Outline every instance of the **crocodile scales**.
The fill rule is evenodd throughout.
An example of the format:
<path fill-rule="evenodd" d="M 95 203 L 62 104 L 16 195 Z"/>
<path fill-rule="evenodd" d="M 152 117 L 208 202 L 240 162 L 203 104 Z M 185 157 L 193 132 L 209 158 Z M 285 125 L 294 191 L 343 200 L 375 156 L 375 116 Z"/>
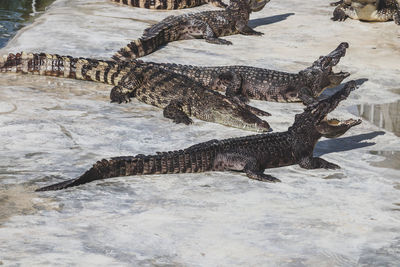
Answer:
<path fill-rule="evenodd" d="M 233 43 L 218 37 L 236 34 L 251 35 L 262 35 L 262 33 L 255 31 L 247 25 L 249 20 L 249 16 L 251 12 L 255 12 L 261 10 L 270 0 L 231 0 L 230 4 L 225 10 L 209 11 L 185 14 L 177 16 L 170 16 L 158 23 L 145 30 L 141 38 L 130 43 L 125 47 L 119 50 L 112 58 L 117 61 L 133 59 L 147 55 L 155 51 L 161 46 L 173 41 L 199 38 L 203 38 L 209 43 L 229 45 Z"/>
<path fill-rule="evenodd" d="M 268 182 L 279 182 L 280 180 L 270 175 L 263 173 L 266 168 L 280 167 L 297 164 L 306 169 L 324 168 L 329 169 L 336 169 L 340 166 L 318 157 L 313 157 L 314 146 L 322 136 L 333 138 L 343 134 L 352 127 L 361 123 L 361 120 L 349 119 L 345 121 L 340 121 L 335 119 L 327 120 L 327 114 L 334 110 L 340 101 L 344 100 L 356 86 L 355 81 L 349 81 L 344 87 L 329 98 L 314 103 L 306 107 L 304 112 L 296 115 L 294 123 L 286 132 L 256 135 L 222 140 L 214 140 L 194 145 L 183 150 L 160 153 L 148 156 L 142 155 L 110 158 L 101 160 L 96 163 L 80 177 L 38 189 L 37 191 L 59 190 L 83 184 L 97 180 L 123 176 L 158 174 L 189 173 L 212 171 L 237 171 L 244 172 L 251 179 Z"/>
<path fill-rule="evenodd" d="M 350 74 L 346 72 L 333 72 L 332 68 L 338 64 L 341 58 L 346 55 L 346 50 L 349 46 L 347 42 L 343 42 L 334 50 L 326 56 L 322 56 L 309 67 L 297 73 L 289 73 L 247 66 L 232 66 L 210 67 L 204 67 L 163 63 L 149 63 L 186 76 L 200 83 L 209 88 L 221 91 L 226 91 L 226 95 L 231 96 L 238 96 L 246 102 L 249 98 L 254 99 L 281 102 L 302 102 L 306 104 L 313 102 L 326 88 L 331 88 L 337 86 Z"/>
<path fill-rule="evenodd" d="M 177 123 L 191 124 L 190 115 L 202 120 L 253 131 L 270 131 L 270 125 L 265 121 L 261 119 L 256 115 L 267 116 L 271 114 L 245 104 L 235 98 L 230 98 L 208 89 L 196 82 L 184 76 L 151 65 L 138 62 L 123 62 L 105 61 L 93 59 L 77 58 L 42 53 L 38 54 L 28 54 L 23 52 L 16 54 L 11 54 L 0 57 L 0 72 L 8 72 L 31 73 L 35 74 L 101 82 L 114 85 L 110 95 L 112 102 L 128 102 L 133 97 L 145 103 L 162 108 L 164 112 L 164 117 L 171 119 Z"/>
<path fill-rule="evenodd" d="M 224 8 L 228 6 L 220 0 L 110 0 L 113 2 L 119 3 L 125 5 L 136 7 L 151 9 L 171 10 L 189 8 L 199 6 L 205 4 L 211 3 L 213 5 L 217 7 Z"/>
<path fill-rule="evenodd" d="M 334 9 L 332 20 L 337 21 L 344 21 L 349 17 L 353 19 L 365 21 L 373 21 L 382 22 L 392 20 L 398 25 L 400 25 L 400 0 L 340 0 L 340 1 L 331 3 L 332 6 L 338 6 Z"/>

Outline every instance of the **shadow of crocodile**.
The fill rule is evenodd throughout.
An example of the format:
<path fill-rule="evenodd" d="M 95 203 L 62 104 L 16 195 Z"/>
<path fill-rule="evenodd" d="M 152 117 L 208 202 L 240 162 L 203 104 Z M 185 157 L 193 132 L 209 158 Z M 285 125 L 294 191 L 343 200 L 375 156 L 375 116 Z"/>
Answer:
<path fill-rule="evenodd" d="M 271 24 L 285 20 L 290 16 L 295 15 L 295 13 L 284 13 L 286 14 L 276 15 L 268 17 L 261 18 L 250 20 L 248 24 L 251 28 L 254 28 L 259 26 Z"/>
<path fill-rule="evenodd" d="M 329 88 L 323 91 L 319 98 L 322 99 L 328 97 L 332 95 L 343 88 L 344 84 L 344 83 L 341 84 L 335 87 Z M 361 79 L 356 79 L 355 81 L 358 87 L 359 87 L 369 80 L 366 78 L 359 78 Z"/>
<path fill-rule="evenodd" d="M 369 133 L 356 135 L 352 136 L 334 139 L 329 139 L 318 142 L 314 151 L 314 156 L 320 156 L 331 153 L 336 152 L 341 152 L 361 148 L 371 146 L 377 144 L 374 142 L 363 142 L 363 141 L 372 139 L 380 135 L 384 135 L 386 133 L 383 131 L 375 131 Z"/>

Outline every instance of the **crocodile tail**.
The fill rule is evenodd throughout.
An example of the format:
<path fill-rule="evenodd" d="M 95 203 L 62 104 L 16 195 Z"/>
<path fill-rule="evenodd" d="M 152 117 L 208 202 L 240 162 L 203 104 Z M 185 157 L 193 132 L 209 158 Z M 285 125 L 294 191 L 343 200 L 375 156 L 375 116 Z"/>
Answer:
<path fill-rule="evenodd" d="M 151 9 L 171 10 L 178 9 L 188 8 L 200 5 L 204 3 L 204 1 L 202 0 L 111 0 L 114 2 L 135 7 L 137 7 Z"/>
<path fill-rule="evenodd" d="M 166 44 L 169 42 L 179 40 L 180 34 L 176 27 L 179 27 L 179 21 L 176 16 L 169 16 L 162 21 L 145 30 L 142 37 L 136 40 L 131 42 L 127 45 L 114 54 L 112 58 L 116 61 L 126 61 L 144 56 L 149 54 L 157 50 L 161 46 Z"/>
<path fill-rule="evenodd" d="M 38 189 L 35 191 L 44 191 L 59 190 L 91 182 L 96 180 L 100 180 L 114 177 L 138 175 L 161 174 L 186 173 L 202 172 L 211 170 L 213 166 L 213 160 L 215 157 L 215 152 L 212 150 L 206 151 L 203 149 L 191 149 L 190 151 L 184 150 L 160 153 L 157 155 L 146 156 L 140 155 L 134 157 L 130 156 L 126 157 L 116 157 L 108 160 L 104 159 L 96 163 L 80 177 Z"/>
<path fill-rule="evenodd" d="M 82 80 L 96 81 L 110 84 L 117 85 L 120 80 L 128 71 L 128 64 L 117 65 L 114 61 L 104 61 L 92 59 L 76 58 L 69 56 L 61 56 L 56 54 L 38 53 L 23 53 L 10 54 L 0 57 L 0 72 L 24 73 L 25 74 L 29 73 L 39 75 L 61 77 Z"/>
<path fill-rule="evenodd" d="M 155 51 L 161 46 L 168 43 L 161 33 L 153 37 L 148 38 L 148 37 L 138 39 L 129 43 L 128 45 L 122 48 L 117 52 L 113 55 L 112 59 L 118 62 L 121 61 L 126 61 L 138 58 L 150 54 Z"/>

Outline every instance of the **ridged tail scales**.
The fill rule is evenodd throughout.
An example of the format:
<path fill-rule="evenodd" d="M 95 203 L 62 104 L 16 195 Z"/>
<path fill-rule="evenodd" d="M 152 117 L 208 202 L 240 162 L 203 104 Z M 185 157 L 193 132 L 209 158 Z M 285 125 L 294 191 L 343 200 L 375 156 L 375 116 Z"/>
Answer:
<path fill-rule="evenodd" d="M 193 7 L 201 5 L 205 3 L 205 1 L 201 0 L 111 0 L 114 2 L 135 7 L 145 8 L 150 9 L 169 10 L 173 10 Z"/>
<path fill-rule="evenodd" d="M 159 23 L 158 23 L 153 26 L 146 29 L 145 30 L 141 38 L 138 39 L 131 42 L 126 46 L 122 48 L 117 52 L 113 55 L 112 59 L 116 61 L 125 61 L 138 58 L 149 54 L 157 50 L 161 46 L 166 44 L 169 42 L 179 40 L 180 34 L 178 29 L 180 26 L 180 21 L 176 19 L 176 16 L 169 16 Z"/>
<path fill-rule="evenodd" d="M 105 179 L 114 177 L 138 175 L 161 174 L 186 173 L 204 172 L 212 170 L 215 157 L 216 157 L 216 149 L 210 149 L 208 150 L 199 148 L 160 153 L 148 156 L 140 155 L 133 157 L 116 157 L 108 160 L 104 159 L 94 164 L 92 168 L 87 171 L 80 177 L 38 189 L 35 191 L 42 191 L 59 190 L 91 182 L 97 180 Z"/>
<path fill-rule="evenodd" d="M 115 85 L 119 84 L 122 78 L 129 72 L 130 68 L 133 63 L 127 64 L 117 64 L 112 61 L 104 61 L 92 59 L 78 58 L 67 56 L 62 56 L 54 54 L 38 53 L 27 53 L 23 52 L 21 53 L 13 54 L 11 53 L 0 58 L 0 72 L 25 73 L 29 73 L 38 75 L 60 77 L 82 80 L 95 81 Z"/>

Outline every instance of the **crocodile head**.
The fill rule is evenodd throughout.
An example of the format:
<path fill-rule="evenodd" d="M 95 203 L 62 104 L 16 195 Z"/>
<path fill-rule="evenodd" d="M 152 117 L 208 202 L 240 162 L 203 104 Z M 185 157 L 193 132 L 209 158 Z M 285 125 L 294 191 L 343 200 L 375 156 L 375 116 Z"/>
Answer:
<path fill-rule="evenodd" d="M 235 101 L 225 98 L 220 101 L 214 101 L 215 105 L 210 105 L 210 104 L 202 106 L 200 109 L 196 111 L 197 117 L 203 120 L 213 122 L 232 127 L 239 128 L 245 130 L 259 132 L 268 132 L 272 130 L 269 124 L 265 121 L 261 119 L 243 105 L 239 104 Z"/>
<path fill-rule="evenodd" d="M 329 138 L 334 138 L 342 135 L 350 128 L 361 123 L 361 120 L 350 119 L 342 121 L 335 119 L 328 119 L 327 115 L 335 109 L 341 101 L 347 98 L 351 91 L 353 91 L 356 87 L 355 81 L 351 81 L 346 83 L 342 89 L 330 97 L 319 101 L 307 106 L 302 114 L 296 114 L 294 124 L 288 130 L 297 133 L 303 140 L 317 140 L 322 136 Z"/>
<path fill-rule="evenodd" d="M 312 64 L 312 66 L 298 73 L 301 75 L 310 89 L 309 93 L 311 97 L 316 98 L 327 88 L 337 87 L 342 81 L 351 74 L 347 72 L 340 72 L 336 73 L 332 71 L 333 67 L 337 65 L 342 57 L 346 55 L 346 50 L 349 46 L 347 42 L 342 42 L 338 47 L 326 56 L 322 56 Z"/>
<path fill-rule="evenodd" d="M 264 7 L 270 0 L 230 0 L 229 9 L 234 10 L 239 10 L 239 9 L 243 10 L 247 10 L 250 12 L 257 12 L 263 9 Z"/>

